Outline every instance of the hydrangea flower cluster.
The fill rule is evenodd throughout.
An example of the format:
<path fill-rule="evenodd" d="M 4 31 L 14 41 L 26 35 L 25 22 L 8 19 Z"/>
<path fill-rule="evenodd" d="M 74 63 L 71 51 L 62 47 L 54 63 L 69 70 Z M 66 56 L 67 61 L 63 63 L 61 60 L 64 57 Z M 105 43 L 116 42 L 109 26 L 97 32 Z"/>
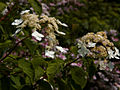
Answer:
<path fill-rule="evenodd" d="M 107 36 L 105 32 L 97 32 L 96 34 L 92 33 L 89 33 L 85 35 L 81 38 L 79 39 L 78 44 L 78 48 L 80 48 L 81 43 L 83 43 L 85 48 L 86 48 L 87 51 L 88 49 L 89 55 L 87 52 L 87 56 L 90 56 L 94 58 L 110 58 L 108 59 L 114 58 L 119 59 L 118 55 L 119 56 L 120 56 L 119 51 L 114 45 L 114 44 L 107 39 Z"/>
<path fill-rule="evenodd" d="M 98 59 L 98 63 L 100 67 L 100 70 L 104 70 L 108 67 L 110 71 L 114 68 L 113 64 L 112 63 L 107 61 L 107 59 L 113 59 L 111 58 L 119 59 L 120 54 L 118 49 L 114 46 L 114 44 L 107 39 L 107 37 L 106 33 L 101 31 L 102 32 L 97 32 L 96 34 L 92 33 L 89 33 L 83 36 L 82 38 L 78 39 L 78 45 L 77 43 L 78 48 L 78 52 L 80 56 L 84 57 L 87 56 L 91 57 L 95 59 Z M 101 60 L 103 59 L 104 61 Z"/>
<path fill-rule="evenodd" d="M 23 31 L 21 30 L 27 26 L 31 28 L 33 28 L 33 33 L 30 35 L 33 36 L 36 40 L 41 41 L 43 37 L 44 38 L 48 40 L 45 41 L 48 41 L 48 44 L 45 45 L 45 56 L 52 58 L 56 57 L 55 56 L 55 52 L 58 51 L 62 52 L 60 53 L 65 53 L 68 51 L 60 46 L 58 46 L 59 43 L 57 39 L 56 40 L 56 36 L 55 33 L 63 35 L 65 35 L 65 33 L 63 32 L 61 32 L 57 29 L 59 29 L 58 26 L 59 25 L 63 25 L 61 26 L 69 27 L 64 23 L 62 23 L 57 19 L 53 17 L 49 17 L 45 15 L 43 15 L 39 17 L 39 15 L 33 14 L 28 13 L 31 11 L 29 10 L 24 10 L 26 11 L 22 11 L 21 14 L 21 19 L 16 19 L 12 24 L 12 25 L 16 25 L 18 29 L 16 31 L 13 35 L 14 36 L 21 31 Z M 45 24 L 46 26 L 45 28 L 41 26 L 43 25 L 41 24 Z M 42 35 L 42 33 L 44 29 L 44 33 Z M 60 56 L 59 54 L 58 57 Z M 43 35 L 44 34 L 46 35 Z"/>

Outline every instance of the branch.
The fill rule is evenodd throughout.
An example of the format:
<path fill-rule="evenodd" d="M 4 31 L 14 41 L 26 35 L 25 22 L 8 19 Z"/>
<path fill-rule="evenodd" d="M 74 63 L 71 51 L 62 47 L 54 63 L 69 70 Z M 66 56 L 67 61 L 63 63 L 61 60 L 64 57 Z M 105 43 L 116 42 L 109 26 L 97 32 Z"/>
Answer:
<path fill-rule="evenodd" d="M 74 61 L 70 62 L 64 66 L 66 67 L 63 68 L 63 70 L 68 67 L 71 63 L 73 63 L 79 59 L 75 59 Z"/>
<path fill-rule="evenodd" d="M 18 45 L 20 43 L 29 37 L 30 36 L 27 36 L 21 40 L 13 46 L 14 47 L 10 49 L 8 54 L 5 54 L 7 55 L 3 57 L 0 61 L 1 62 L 11 54 L 14 49 L 15 51 L 15 49 Z"/>

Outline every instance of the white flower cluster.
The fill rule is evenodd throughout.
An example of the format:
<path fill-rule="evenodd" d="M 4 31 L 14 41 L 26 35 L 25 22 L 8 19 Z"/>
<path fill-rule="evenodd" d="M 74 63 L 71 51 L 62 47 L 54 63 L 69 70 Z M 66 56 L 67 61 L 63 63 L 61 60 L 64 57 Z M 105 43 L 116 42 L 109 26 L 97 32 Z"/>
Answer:
<path fill-rule="evenodd" d="M 80 38 L 78 42 L 78 48 L 80 48 L 78 51 L 81 56 L 86 56 L 84 55 L 90 56 L 94 58 L 101 58 L 108 59 L 106 58 L 113 59 L 111 58 L 119 59 L 120 54 L 118 49 L 115 47 L 113 43 L 108 40 L 106 33 L 101 31 L 102 32 L 97 32 L 96 34 L 92 33 L 89 33 Z M 90 53 L 87 53 L 88 49 Z"/>
<path fill-rule="evenodd" d="M 57 46 L 58 44 L 58 42 L 56 38 L 55 32 L 57 32 L 59 34 L 65 35 L 65 33 L 64 32 L 60 32 L 58 29 L 58 24 L 63 26 L 68 27 L 65 23 L 62 23 L 58 20 L 53 17 L 49 17 L 45 15 L 39 17 L 39 15 L 32 14 L 28 13 L 30 12 L 30 10 L 27 10 L 23 11 L 19 14 L 21 14 L 21 19 L 15 19 L 13 23 L 10 25 L 14 25 L 17 26 L 18 29 L 15 32 L 12 36 L 14 36 L 20 32 L 20 30 L 21 32 L 23 28 L 27 26 L 33 28 L 33 33 L 30 35 L 33 36 L 36 40 L 41 41 L 44 36 L 47 40 L 48 38 L 48 42 L 49 44 L 44 48 L 46 48 L 45 51 L 45 56 L 52 58 L 56 57 L 55 56 L 55 54 L 56 50 L 60 51 L 62 53 L 66 53 L 67 51 L 63 48 L 61 46 Z M 45 32 L 46 34 L 47 32 L 47 36 L 46 37 L 42 34 L 37 31 L 37 30 L 41 31 L 42 29 L 41 24 L 47 24 L 47 26 Z M 55 48 L 55 52 L 54 50 Z"/>

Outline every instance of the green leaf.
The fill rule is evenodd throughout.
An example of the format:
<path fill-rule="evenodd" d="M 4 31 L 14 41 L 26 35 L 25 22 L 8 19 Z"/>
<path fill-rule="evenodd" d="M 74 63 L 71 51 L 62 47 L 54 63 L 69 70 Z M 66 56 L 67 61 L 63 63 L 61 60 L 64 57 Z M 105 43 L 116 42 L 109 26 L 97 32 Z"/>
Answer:
<path fill-rule="evenodd" d="M 10 45 L 12 41 L 11 40 L 7 40 L 4 42 L 0 43 L 0 48 L 5 48 L 10 46 L 8 45 Z"/>
<path fill-rule="evenodd" d="M 31 85 L 31 83 L 29 82 L 31 82 L 29 77 L 27 76 L 25 79 L 25 81 L 27 85 Z"/>
<path fill-rule="evenodd" d="M 19 90 L 24 86 L 22 84 L 21 86 L 20 77 L 19 76 L 15 76 L 11 75 L 10 78 L 14 83 L 15 84 L 12 84 L 13 87 Z"/>
<path fill-rule="evenodd" d="M 32 55 L 34 54 L 37 47 L 38 46 L 29 39 L 25 39 L 27 40 L 24 40 L 24 42 L 27 47 Z"/>
<path fill-rule="evenodd" d="M 61 59 L 61 61 L 57 60 L 48 64 L 47 73 L 48 79 L 50 82 L 53 78 L 54 80 L 55 75 L 59 73 L 62 69 L 63 67 L 63 63 Z"/>
<path fill-rule="evenodd" d="M 71 52 L 77 55 L 78 54 L 77 50 L 78 52 L 78 48 L 75 46 L 71 46 L 70 50 L 73 51 Z"/>
<path fill-rule="evenodd" d="M 45 67 L 46 65 L 46 63 L 41 56 L 37 56 L 32 58 L 34 59 L 31 61 L 31 62 L 35 71 L 35 79 L 36 81 L 40 79 L 40 77 L 44 74 L 44 70 L 40 67 L 43 66 Z"/>
<path fill-rule="evenodd" d="M 13 74 L 18 73 L 22 71 L 21 69 L 16 67 L 17 68 L 14 68 L 12 72 L 9 74 Z"/>
<path fill-rule="evenodd" d="M 0 2 L 0 12 L 1 12 L 5 9 L 6 5 L 5 3 Z"/>
<path fill-rule="evenodd" d="M 39 80 L 38 85 L 39 83 L 39 85 L 36 90 L 53 90 L 51 86 L 48 82 L 43 80 Z"/>
<path fill-rule="evenodd" d="M 44 71 L 41 67 L 37 67 L 36 69 L 35 67 L 35 79 L 36 81 L 39 80 L 42 75 L 44 75 Z"/>
<path fill-rule="evenodd" d="M 86 71 L 88 72 L 90 78 L 92 78 L 95 73 L 97 70 L 97 69 L 94 63 L 94 59 L 88 58 L 82 58 L 84 66 L 86 67 Z"/>
<path fill-rule="evenodd" d="M 31 63 L 25 60 L 19 60 L 18 62 L 18 66 L 22 69 L 25 74 L 28 75 L 31 80 L 32 83 L 33 81 L 34 73 Z"/>
<path fill-rule="evenodd" d="M 39 2 L 38 0 L 28 0 L 28 1 L 31 5 L 35 11 L 36 13 L 40 15 L 42 11 L 42 7 Z"/>
<path fill-rule="evenodd" d="M 0 27 L 0 28 L 3 34 L 5 34 L 6 33 L 1 24 Z"/>
<path fill-rule="evenodd" d="M 34 59 L 31 61 L 31 62 L 34 68 L 37 68 L 39 66 L 46 66 L 47 62 L 41 57 L 43 56 L 36 56 L 32 58 Z"/>
<path fill-rule="evenodd" d="M 81 88 L 84 88 L 87 82 L 87 72 L 86 72 L 81 68 L 77 67 L 73 67 L 71 70 L 72 79 L 76 82 L 75 83 L 81 86 Z"/>

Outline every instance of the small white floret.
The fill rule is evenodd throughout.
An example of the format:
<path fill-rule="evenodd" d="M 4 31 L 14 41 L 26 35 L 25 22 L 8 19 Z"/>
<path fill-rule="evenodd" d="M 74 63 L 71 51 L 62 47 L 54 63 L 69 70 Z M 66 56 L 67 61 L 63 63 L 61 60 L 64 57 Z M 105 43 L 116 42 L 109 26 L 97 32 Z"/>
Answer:
<path fill-rule="evenodd" d="M 21 19 L 15 19 L 13 23 L 10 25 L 16 25 L 16 26 L 22 23 L 24 21 Z"/>
<path fill-rule="evenodd" d="M 34 36 L 36 40 L 41 41 L 44 36 L 45 35 L 43 35 L 40 33 L 36 31 L 35 30 L 32 34 L 33 38 Z"/>
<path fill-rule="evenodd" d="M 52 58 L 54 58 L 55 51 L 54 53 L 54 51 L 50 51 L 46 50 L 45 52 L 45 56 Z"/>
<path fill-rule="evenodd" d="M 95 47 L 96 43 L 89 42 L 87 46 L 88 47 Z"/>
<path fill-rule="evenodd" d="M 60 46 L 56 46 L 57 49 L 61 52 L 66 53 L 67 51 L 63 48 Z"/>
<path fill-rule="evenodd" d="M 30 10 L 24 10 L 26 11 L 22 11 L 20 14 L 22 15 L 26 13 L 30 12 Z"/>
<path fill-rule="evenodd" d="M 108 55 L 109 59 L 114 58 L 114 51 L 110 49 L 109 51 L 108 49 L 108 54 L 109 56 Z"/>

